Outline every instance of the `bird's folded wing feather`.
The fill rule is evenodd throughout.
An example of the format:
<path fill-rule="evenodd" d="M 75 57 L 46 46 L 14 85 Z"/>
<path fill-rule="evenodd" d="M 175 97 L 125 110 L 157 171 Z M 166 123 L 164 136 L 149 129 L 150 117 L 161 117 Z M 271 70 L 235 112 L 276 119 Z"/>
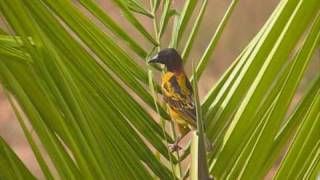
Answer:
<path fill-rule="evenodd" d="M 192 125 L 196 126 L 196 112 L 194 103 L 192 97 L 192 87 L 188 79 L 186 79 L 186 86 L 184 87 L 188 88 L 184 90 L 180 89 L 183 88 L 178 84 L 177 80 L 174 76 L 168 81 L 169 85 L 164 89 L 168 92 L 164 94 L 164 101 L 174 110 L 180 113 L 183 117 L 186 120 Z M 188 92 L 187 94 L 183 92 Z"/>

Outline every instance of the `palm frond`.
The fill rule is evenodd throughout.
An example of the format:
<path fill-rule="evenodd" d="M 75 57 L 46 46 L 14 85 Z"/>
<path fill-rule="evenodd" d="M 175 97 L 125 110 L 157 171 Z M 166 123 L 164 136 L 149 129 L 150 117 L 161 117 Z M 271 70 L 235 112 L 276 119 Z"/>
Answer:
<path fill-rule="evenodd" d="M 185 63 L 195 44 L 195 40 L 200 37 L 198 33 L 209 7 L 209 1 L 186 0 L 180 9 L 170 0 L 150 0 L 150 7 L 138 0 L 112 0 L 113 6 L 122 13 L 126 22 L 143 37 L 143 41 L 127 31 L 125 27 L 95 2 L 91 0 L 79 0 L 79 3 L 63 0 L 0 0 L 0 15 L 7 27 L 0 27 L 0 82 L 15 112 L 19 123 L 34 153 L 45 179 L 153 179 L 176 179 L 180 178 L 207 179 L 211 176 L 220 179 L 262 179 L 280 157 L 281 164 L 274 179 L 281 179 L 285 177 L 316 178 L 319 165 L 319 88 L 319 74 L 310 82 L 305 83 L 311 88 L 304 92 L 304 96 L 291 114 L 290 107 L 315 52 L 319 47 L 320 32 L 320 4 L 315 0 L 281 0 L 264 25 L 201 101 L 198 94 L 198 81 L 206 69 L 216 47 L 236 6 L 239 2 L 235 0 L 231 2 L 208 45 L 201 56 L 198 65 L 193 67 L 193 75 L 194 97 L 197 109 L 198 129 L 193 134 L 191 146 L 183 153 L 171 153 L 167 147 L 176 137 L 174 123 L 167 123 L 170 119 L 165 106 L 158 97 L 161 93 L 160 86 L 154 79 L 155 70 L 164 70 L 159 66 L 154 67 L 146 65 L 148 58 L 161 48 L 170 46 L 181 50 Z M 36 179 L 0 136 L 0 179 Z M 142 16 L 153 25 L 154 33 L 150 33 L 138 15 Z M 212 152 L 205 153 L 205 137 L 210 140 L 214 148 Z M 165 44 L 164 33 L 172 33 L 169 44 Z M 191 155 L 191 166 L 183 167 L 183 165 Z M 281 155 L 288 144 L 289 148 L 283 159 Z M 172 17 L 176 18 L 172 30 L 170 25 Z M 31 125 L 33 133 L 28 129 L 27 124 Z M 181 44 L 186 38 L 186 45 Z M 199 12 L 195 12 L 199 4 Z M 39 149 L 43 145 L 44 151 Z"/>

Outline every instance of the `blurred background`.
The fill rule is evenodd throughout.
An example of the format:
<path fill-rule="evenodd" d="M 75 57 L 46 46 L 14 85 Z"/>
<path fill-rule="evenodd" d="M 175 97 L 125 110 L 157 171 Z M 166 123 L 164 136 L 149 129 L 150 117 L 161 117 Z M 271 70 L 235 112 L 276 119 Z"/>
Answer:
<path fill-rule="evenodd" d="M 233 14 L 224 31 L 216 49 L 210 61 L 209 66 L 200 80 L 199 85 L 200 96 L 203 97 L 210 90 L 217 80 L 225 70 L 233 61 L 258 31 L 276 6 L 279 0 L 241 0 L 236 7 Z M 39 175 L 40 169 L 35 163 L 35 159 L 19 126 L 15 118 L 14 113 L 4 95 L 0 84 L 0 134 L 9 144 L 35 175 Z M 210 0 L 208 6 L 205 16 L 194 45 L 187 66 L 187 73 L 190 74 L 191 70 L 191 60 L 197 62 L 204 51 L 215 31 L 227 8 L 231 1 L 229 0 Z M 145 47 L 151 49 L 139 33 L 136 32 L 124 19 L 121 15 L 118 9 L 113 6 L 111 0 L 96 0 L 104 8 L 106 12 L 117 20 L 135 37 L 141 40 L 141 44 Z M 310 66 L 307 74 L 301 85 L 300 92 L 305 89 L 303 82 L 309 81 L 320 68 L 319 62 L 320 56 L 319 50 L 315 55 L 315 59 Z M 153 32 L 152 20 L 138 15 L 139 18 L 149 31 Z M 171 34 L 172 20 L 162 42 L 163 48 L 168 44 Z M 184 0 L 173 0 L 173 6 L 180 10 Z M 148 0 L 144 0 L 143 3 L 149 8 Z M 193 24 L 191 23 L 186 31 L 190 30 Z M 299 92 L 294 102 L 299 99 Z M 188 38 L 184 37 L 181 44 Z M 74 1 L 75 5 L 80 7 L 75 0 Z M 90 15 L 82 8 L 85 14 Z M 3 26 L 3 22 L 0 21 L 0 26 Z M 199 11 L 200 2 L 197 7 Z M 181 46 L 178 50 L 182 50 Z"/>

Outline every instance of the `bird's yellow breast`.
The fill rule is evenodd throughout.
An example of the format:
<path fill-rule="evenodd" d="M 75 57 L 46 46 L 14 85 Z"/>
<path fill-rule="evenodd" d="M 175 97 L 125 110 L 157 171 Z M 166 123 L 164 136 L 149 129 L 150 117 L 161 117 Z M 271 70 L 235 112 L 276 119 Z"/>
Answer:
<path fill-rule="evenodd" d="M 164 92 L 166 96 L 172 96 L 175 94 L 174 89 L 171 84 L 170 81 L 173 77 L 175 77 L 183 95 L 188 96 L 190 93 L 189 89 L 187 88 L 186 83 L 187 78 L 184 72 L 179 73 L 167 72 L 162 76 L 162 84 L 163 94 Z"/>
<path fill-rule="evenodd" d="M 184 72 L 179 73 L 167 72 L 162 76 L 162 87 L 163 95 L 167 97 L 169 97 L 175 100 L 183 100 L 181 96 L 186 97 L 190 94 L 190 90 L 187 88 L 186 83 L 187 78 Z M 188 124 L 186 120 L 183 117 L 183 113 L 179 111 L 175 110 L 171 107 L 169 105 L 169 112 L 171 116 L 171 117 L 175 122 L 179 124 L 186 125 Z M 173 84 L 172 79 L 175 78 L 175 84 Z M 177 92 L 177 88 L 178 88 L 179 93 Z M 173 86 L 177 86 L 178 83 L 178 87 L 176 87 Z"/>

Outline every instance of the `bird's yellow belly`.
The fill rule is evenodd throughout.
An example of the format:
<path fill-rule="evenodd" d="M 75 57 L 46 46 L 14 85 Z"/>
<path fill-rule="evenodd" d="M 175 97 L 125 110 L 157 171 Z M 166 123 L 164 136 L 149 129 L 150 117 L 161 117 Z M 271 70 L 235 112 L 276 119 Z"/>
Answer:
<path fill-rule="evenodd" d="M 184 125 L 188 125 L 187 121 L 183 119 L 183 118 L 179 112 L 175 111 L 169 107 L 170 111 L 170 113 L 172 120 L 176 122 L 177 124 Z"/>

